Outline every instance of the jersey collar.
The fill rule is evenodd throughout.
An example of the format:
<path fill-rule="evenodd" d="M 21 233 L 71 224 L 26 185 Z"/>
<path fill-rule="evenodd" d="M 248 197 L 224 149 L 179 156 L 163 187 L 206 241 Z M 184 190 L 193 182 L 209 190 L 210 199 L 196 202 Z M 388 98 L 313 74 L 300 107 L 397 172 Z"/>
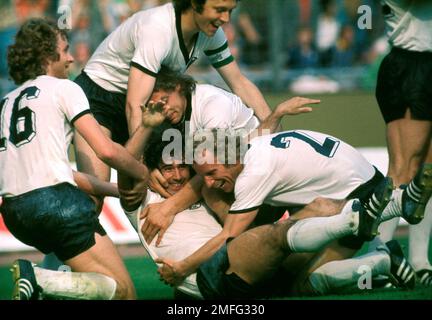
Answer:
<path fill-rule="evenodd" d="M 181 11 L 177 8 L 175 8 L 176 29 L 179 43 L 181 51 L 185 61 L 186 67 L 185 69 L 189 69 L 188 68 L 196 59 L 194 55 L 196 44 L 198 37 L 199 32 L 198 32 L 193 36 L 193 40 L 194 44 L 191 56 L 190 57 L 183 37 L 181 23 Z"/>

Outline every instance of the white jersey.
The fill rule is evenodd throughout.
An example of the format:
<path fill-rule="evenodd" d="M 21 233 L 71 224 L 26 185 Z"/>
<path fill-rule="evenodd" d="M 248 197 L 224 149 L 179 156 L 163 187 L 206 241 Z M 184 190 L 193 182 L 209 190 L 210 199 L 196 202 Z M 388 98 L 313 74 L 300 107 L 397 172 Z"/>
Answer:
<path fill-rule="evenodd" d="M 73 135 L 72 123 L 82 115 L 90 112 L 87 99 L 81 88 L 72 81 L 43 75 L 26 82 L 6 96 L 2 101 L 0 107 L 0 196 L 15 196 L 35 189 L 49 186 L 64 182 L 75 184 L 71 167 L 68 158 L 68 148 Z"/>
<path fill-rule="evenodd" d="M 276 206 L 296 206 L 308 204 L 318 197 L 325 197 L 335 199 L 344 199 L 356 188 L 372 178 L 375 173 L 375 169 L 359 152 L 349 145 L 333 137 L 317 132 L 302 130 L 293 130 L 255 138 L 251 141 L 249 150 L 245 153 L 243 170 L 237 179 L 235 185 L 235 200 L 230 209 L 231 214 L 251 211 L 257 209 L 264 203 Z"/>
<path fill-rule="evenodd" d="M 177 214 L 172 223 L 166 231 L 159 246 L 155 246 L 156 237 L 149 246 L 145 240 L 141 232 L 141 228 L 146 219 L 140 221 L 139 216 L 142 209 L 146 207 L 148 204 L 161 202 L 166 200 L 158 194 L 148 190 L 146 198 L 138 209 L 131 212 L 125 211 L 126 215 L 137 232 L 143 245 L 151 257 L 155 260 L 157 257 L 168 258 L 174 260 L 182 260 L 192 254 L 221 231 L 222 227 L 210 213 L 210 211 L 204 204 L 198 203 L 194 205 L 189 209 L 183 211 Z M 182 284 L 176 288 L 180 291 L 199 298 L 202 298 L 196 283 L 196 272 L 186 278 Z"/>
<path fill-rule="evenodd" d="M 220 88 L 210 85 L 202 85 L 198 84 L 191 98 L 192 109 L 189 126 L 189 132 L 192 136 L 197 131 L 216 128 L 231 129 L 235 131 L 244 130 L 245 133 L 248 134 L 259 126 L 259 120 L 255 117 L 252 109 L 247 107 L 238 96 Z"/>
<path fill-rule="evenodd" d="M 390 11 L 383 10 L 390 44 L 396 47 L 412 51 L 428 52 L 432 52 L 432 1 L 428 0 L 381 0 L 382 5 L 387 5 Z"/>
<path fill-rule="evenodd" d="M 212 38 L 198 31 L 194 47 L 188 53 L 182 36 L 180 12 L 176 11 L 172 3 L 161 6 L 138 12 L 124 22 L 101 43 L 87 64 L 84 70 L 93 81 L 108 91 L 125 93 L 127 89 L 128 78 L 131 65 L 155 77 L 163 65 L 175 71 L 184 72 L 204 52 L 209 58 L 212 64 L 216 69 L 233 61 L 224 32 L 220 27 Z"/>

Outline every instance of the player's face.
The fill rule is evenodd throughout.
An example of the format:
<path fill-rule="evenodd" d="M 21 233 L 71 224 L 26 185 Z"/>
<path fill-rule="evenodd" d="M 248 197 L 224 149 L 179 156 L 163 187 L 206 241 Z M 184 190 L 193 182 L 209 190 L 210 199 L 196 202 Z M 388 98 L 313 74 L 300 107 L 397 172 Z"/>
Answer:
<path fill-rule="evenodd" d="M 232 11 L 236 8 L 237 4 L 237 0 L 207 0 L 204 5 L 202 13 L 195 12 L 195 22 L 200 30 L 208 36 L 210 37 L 214 35 L 219 27 L 224 24 L 229 22 Z"/>
<path fill-rule="evenodd" d="M 194 166 L 195 171 L 204 178 L 204 182 L 208 188 L 221 190 L 224 192 L 229 193 L 233 192 L 236 180 L 238 176 L 238 165 L 207 164 L 209 163 L 199 164 L 195 163 Z"/>
<path fill-rule="evenodd" d="M 164 101 L 163 113 L 166 118 L 170 123 L 175 124 L 179 123 L 183 118 L 186 109 L 187 101 L 185 97 L 180 93 L 180 87 L 178 87 L 172 92 L 167 92 L 163 90 L 158 91 L 153 93 L 150 100 L 157 102 L 158 101 Z"/>
<path fill-rule="evenodd" d="M 69 44 L 67 40 L 58 35 L 57 46 L 57 52 L 59 55 L 59 61 L 49 61 L 48 70 L 49 70 L 48 75 L 59 78 L 64 79 L 68 78 L 68 73 L 70 64 L 74 62 L 74 58 L 69 51 Z"/>
<path fill-rule="evenodd" d="M 178 161 L 174 161 L 172 164 L 162 163 L 160 164 L 159 168 L 163 177 L 167 180 L 168 184 L 168 188 L 165 190 L 172 195 L 178 192 L 190 179 L 190 169 L 188 165 L 182 164 Z"/>

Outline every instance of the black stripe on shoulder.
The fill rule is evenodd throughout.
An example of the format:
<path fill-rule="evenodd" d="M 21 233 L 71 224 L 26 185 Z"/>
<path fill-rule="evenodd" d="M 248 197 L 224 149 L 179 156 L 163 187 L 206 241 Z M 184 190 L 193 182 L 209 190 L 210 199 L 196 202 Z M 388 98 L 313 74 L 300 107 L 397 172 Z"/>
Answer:
<path fill-rule="evenodd" d="M 229 214 L 240 214 L 248 212 L 254 211 L 260 208 L 261 206 L 262 205 L 251 208 L 239 210 L 231 210 L 230 209 Z"/>
<path fill-rule="evenodd" d="M 217 69 L 218 68 L 222 67 L 229 64 L 230 63 L 234 61 L 234 57 L 232 56 L 230 56 L 224 60 L 213 64 L 213 67 Z"/>
<path fill-rule="evenodd" d="M 137 63 L 132 61 L 130 65 L 149 75 L 156 78 L 157 77 L 157 73 L 155 73 L 149 70 Z"/>
<path fill-rule="evenodd" d="M 91 111 L 92 110 L 88 109 L 83 111 L 77 115 L 71 120 L 71 124 L 74 125 L 75 121 L 77 120 L 84 115 L 87 114 L 91 113 Z"/>
<path fill-rule="evenodd" d="M 226 41 L 222 46 L 216 49 L 210 50 L 206 50 L 204 51 L 205 55 L 210 56 L 218 53 L 223 51 L 228 48 L 228 42 Z"/>

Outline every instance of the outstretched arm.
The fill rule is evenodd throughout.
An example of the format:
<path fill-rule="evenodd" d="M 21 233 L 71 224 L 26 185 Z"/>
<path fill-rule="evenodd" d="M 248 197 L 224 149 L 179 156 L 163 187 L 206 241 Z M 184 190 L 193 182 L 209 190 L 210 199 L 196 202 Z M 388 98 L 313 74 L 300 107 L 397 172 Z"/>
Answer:
<path fill-rule="evenodd" d="M 319 100 L 300 97 L 294 97 L 279 104 L 275 109 L 261 124 L 258 128 L 258 130 L 266 130 L 271 131 L 268 133 L 274 133 L 280 125 L 281 119 L 286 115 L 297 115 L 303 113 L 308 113 L 313 110 L 310 104 L 318 104 L 322 101 Z"/>
<path fill-rule="evenodd" d="M 112 141 L 106 136 L 97 122 L 91 114 L 84 114 L 74 122 L 74 126 L 81 135 L 87 141 L 98 157 L 100 159 L 110 166 L 125 174 L 129 175 L 137 180 L 142 180 L 148 172 L 147 168 L 133 157 L 131 155 L 124 147 Z"/>
<path fill-rule="evenodd" d="M 91 195 L 100 196 L 119 197 L 119 193 L 118 191 L 117 184 L 109 182 L 103 181 L 91 175 L 81 172 L 77 171 L 73 171 L 74 180 L 78 186 L 78 188 Z"/>
<path fill-rule="evenodd" d="M 147 74 L 135 67 L 131 66 L 128 80 L 128 84 L 126 100 L 126 105 L 125 109 L 128 126 L 129 133 L 130 137 L 137 129 L 141 125 L 142 117 L 142 111 L 141 107 L 146 104 L 150 97 L 152 93 L 156 79 L 152 76 Z"/>
<path fill-rule="evenodd" d="M 133 134 L 126 144 L 125 147 L 128 152 L 133 155 L 134 158 L 142 162 L 142 156 L 147 142 L 153 128 L 158 126 L 163 122 L 165 118 L 160 111 L 163 106 L 163 102 L 154 103 L 151 100 L 148 105 L 142 107 L 142 123 Z M 149 175 L 148 170 L 142 180 L 136 180 L 129 176 L 119 172 L 118 177 L 118 184 L 121 203 L 124 209 L 129 210 L 135 209 L 139 205 L 146 195 Z"/>
<path fill-rule="evenodd" d="M 240 70 L 237 63 L 234 61 L 222 67 L 217 69 L 217 70 L 221 76 L 234 93 L 241 98 L 241 99 L 245 104 L 253 109 L 256 115 L 260 121 L 264 121 L 271 113 L 271 111 L 261 92 L 256 86 L 256 85 L 243 75 Z"/>

